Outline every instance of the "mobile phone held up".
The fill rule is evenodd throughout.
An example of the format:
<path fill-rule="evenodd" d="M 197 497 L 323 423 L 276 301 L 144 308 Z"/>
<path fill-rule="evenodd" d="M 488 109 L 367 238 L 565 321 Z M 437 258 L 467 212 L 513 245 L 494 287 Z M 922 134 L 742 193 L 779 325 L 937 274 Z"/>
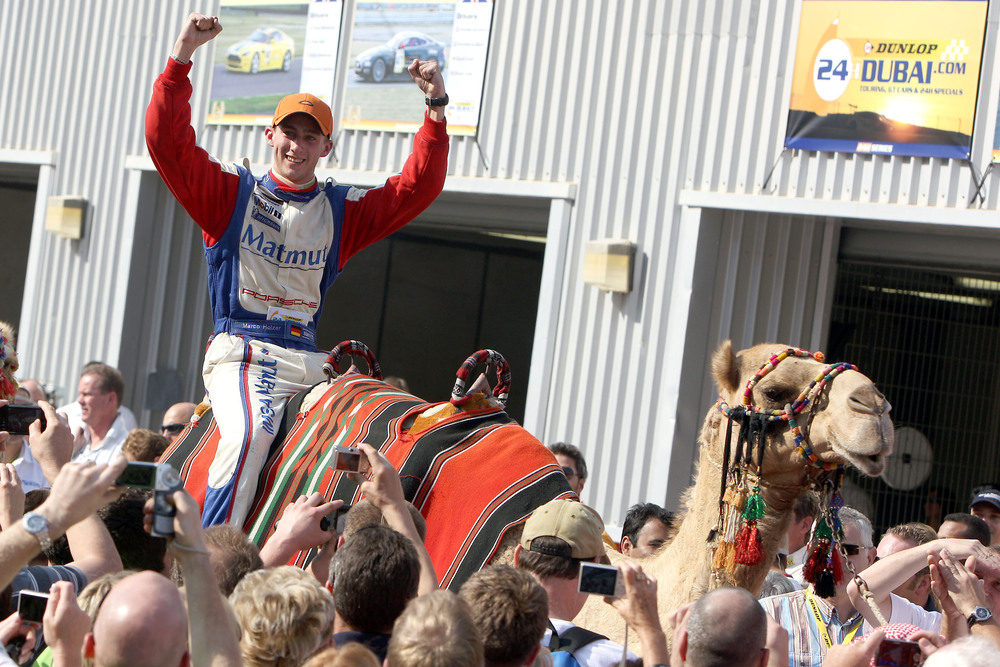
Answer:
<path fill-rule="evenodd" d="M 578 592 L 613 598 L 619 598 L 625 595 L 624 581 L 619 570 L 613 566 L 584 561 L 580 565 L 580 572 L 578 582 Z"/>
<path fill-rule="evenodd" d="M 35 406 L 7 405 L 0 408 L 0 431 L 6 431 L 13 435 L 29 435 L 28 428 L 33 421 L 40 420 L 41 431 L 46 428 L 46 420 L 42 408 Z"/>

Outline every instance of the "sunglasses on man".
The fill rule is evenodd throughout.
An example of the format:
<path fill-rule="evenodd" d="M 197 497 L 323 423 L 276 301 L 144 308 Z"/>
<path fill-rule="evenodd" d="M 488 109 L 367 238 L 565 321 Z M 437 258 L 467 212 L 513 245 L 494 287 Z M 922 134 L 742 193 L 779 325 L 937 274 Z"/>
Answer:
<path fill-rule="evenodd" d="M 865 546 L 850 544 L 842 544 L 843 549 L 845 553 L 849 556 L 854 556 L 859 554 L 862 548 L 863 549 L 867 550 L 875 548 L 872 546 Z"/>
<path fill-rule="evenodd" d="M 180 423 L 165 424 L 161 426 L 161 433 L 164 435 L 176 435 L 180 433 L 184 428 L 188 426 L 190 422 L 184 422 Z"/>

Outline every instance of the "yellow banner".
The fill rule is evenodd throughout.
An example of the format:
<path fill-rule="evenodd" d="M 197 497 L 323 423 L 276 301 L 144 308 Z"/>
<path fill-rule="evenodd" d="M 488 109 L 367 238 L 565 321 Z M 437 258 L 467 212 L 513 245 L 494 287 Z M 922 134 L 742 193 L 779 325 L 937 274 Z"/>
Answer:
<path fill-rule="evenodd" d="M 979 78 L 987 5 L 986 0 L 803 0 L 785 146 L 802 149 L 964 158 L 969 156 Z"/>

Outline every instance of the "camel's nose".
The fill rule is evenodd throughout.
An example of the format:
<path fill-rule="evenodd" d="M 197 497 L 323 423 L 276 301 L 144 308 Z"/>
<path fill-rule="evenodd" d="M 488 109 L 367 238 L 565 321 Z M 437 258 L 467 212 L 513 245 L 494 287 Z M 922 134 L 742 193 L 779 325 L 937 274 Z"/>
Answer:
<path fill-rule="evenodd" d="M 891 406 L 882 394 L 872 385 L 866 385 L 854 389 L 848 397 L 848 403 L 851 409 L 857 412 L 878 416 L 886 413 L 891 410 Z"/>

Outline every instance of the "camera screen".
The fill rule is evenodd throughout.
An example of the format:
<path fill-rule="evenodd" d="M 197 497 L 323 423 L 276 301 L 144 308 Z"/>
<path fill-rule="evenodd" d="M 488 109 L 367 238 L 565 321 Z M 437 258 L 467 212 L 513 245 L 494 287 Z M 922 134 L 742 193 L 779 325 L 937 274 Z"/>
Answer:
<path fill-rule="evenodd" d="M 875 665 L 890 667 L 912 667 L 922 663 L 922 655 L 918 644 L 910 641 L 886 639 L 880 645 Z"/>
<path fill-rule="evenodd" d="M 591 563 L 582 563 L 580 571 L 579 591 L 594 594 L 611 597 L 615 595 L 618 572 L 616 568 L 603 566 Z"/>
<path fill-rule="evenodd" d="M 40 420 L 40 425 L 43 431 L 46 425 L 44 414 L 41 408 L 33 406 L 27 406 L 10 405 L 0 408 L 0 430 L 4 430 L 16 435 L 27 435 L 29 432 L 28 428 L 33 421 Z"/>
<path fill-rule="evenodd" d="M 338 470 L 352 472 L 358 472 L 360 468 L 361 452 L 355 448 L 342 448 L 338 447 L 336 450 L 334 469 Z"/>
<path fill-rule="evenodd" d="M 157 464 L 133 462 L 127 465 L 125 469 L 117 479 L 116 484 L 118 485 L 144 489 L 152 489 L 155 487 Z"/>
<path fill-rule="evenodd" d="M 41 623 L 43 618 L 49 595 L 32 591 L 22 590 L 19 596 L 18 607 L 18 612 L 23 620 Z"/>

